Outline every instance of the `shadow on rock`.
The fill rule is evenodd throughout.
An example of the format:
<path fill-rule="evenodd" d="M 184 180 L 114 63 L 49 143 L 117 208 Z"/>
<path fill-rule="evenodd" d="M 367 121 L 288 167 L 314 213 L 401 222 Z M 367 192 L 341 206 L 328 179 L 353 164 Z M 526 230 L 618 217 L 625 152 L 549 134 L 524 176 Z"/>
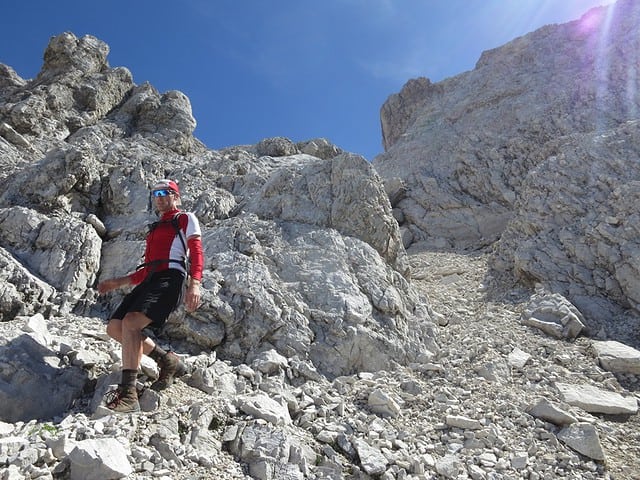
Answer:
<path fill-rule="evenodd" d="M 34 336 L 23 334 L 0 347 L 0 420 L 13 423 L 18 421 L 43 420 L 50 420 L 68 410 L 74 400 L 80 396 L 87 379 L 87 373 L 76 367 L 65 364 L 56 353 L 40 343 Z"/>

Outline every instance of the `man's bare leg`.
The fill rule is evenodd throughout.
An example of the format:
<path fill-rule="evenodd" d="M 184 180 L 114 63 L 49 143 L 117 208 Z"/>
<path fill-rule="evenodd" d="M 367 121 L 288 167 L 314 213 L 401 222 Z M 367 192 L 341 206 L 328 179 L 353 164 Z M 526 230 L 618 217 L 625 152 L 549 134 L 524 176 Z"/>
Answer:
<path fill-rule="evenodd" d="M 175 377 L 179 377 L 187 373 L 186 367 L 175 353 L 171 352 L 167 352 L 158 346 L 149 338 L 140 333 L 143 338 L 142 345 L 142 353 L 150 357 L 158 364 L 159 370 L 159 375 L 157 380 L 152 384 L 151 388 L 158 391 L 167 388 L 172 384 Z M 136 356 L 131 355 L 129 362 L 125 364 L 125 348 L 123 342 L 123 321 L 116 319 L 111 319 L 107 326 L 107 332 L 109 336 L 123 345 L 123 370 L 134 370 L 128 366 L 134 363 L 136 364 L 135 371 L 139 367 L 141 359 L 141 355 Z M 124 317 L 127 321 L 134 320 L 129 324 L 134 326 L 134 335 L 133 342 L 138 345 L 139 340 L 135 331 L 140 331 L 145 327 L 138 330 L 136 329 L 146 321 L 132 315 L 138 315 L 149 321 L 149 318 L 138 312 L 133 312 Z M 130 372 L 125 375 L 134 375 Z"/>
<path fill-rule="evenodd" d="M 108 322 L 106 330 L 108 335 L 122 345 L 122 320 L 118 319 L 112 319 Z M 150 338 L 143 335 L 144 336 L 143 345 L 143 354 L 148 355 L 152 352 L 156 345 L 154 341 Z"/>
<path fill-rule="evenodd" d="M 110 320 L 107 330 L 111 336 L 117 339 L 118 335 L 122 348 L 122 371 L 121 382 L 113 397 L 107 402 L 107 407 L 115 412 L 124 413 L 138 412 L 140 408 L 136 386 L 137 374 L 143 352 L 146 337 L 142 334 L 142 330 L 151 323 L 150 319 L 140 312 L 128 312 L 121 321 Z"/>
<path fill-rule="evenodd" d="M 147 337 L 142 334 L 142 330 L 150 324 L 151 320 L 146 316 L 139 312 L 128 312 L 122 321 L 121 335 L 122 355 L 122 362 L 123 370 L 138 370 L 143 352 L 143 346 L 144 342 Z"/>

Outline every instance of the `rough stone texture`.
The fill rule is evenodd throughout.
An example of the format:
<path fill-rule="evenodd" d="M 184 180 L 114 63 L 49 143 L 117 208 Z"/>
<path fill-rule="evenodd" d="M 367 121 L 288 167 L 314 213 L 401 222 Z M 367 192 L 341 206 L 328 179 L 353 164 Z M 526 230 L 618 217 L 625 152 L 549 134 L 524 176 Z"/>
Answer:
<path fill-rule="evenodd" d="M 176 312 L 167 330 L 195 345 L 209 349 L 218 347 L 226 357 L 243 363 L 266 347 L 308 363 L 308 370 L 334 376 L 365 369 L 391 368 L 398 362 L 420 361 L 437 349 L 428 303 L 413 291 L 399 232 L 379 177 L 362 157 L 340 152 L 326 140 L 316 139 L 303 144 L 307 151 L 321 153 L 326 159 L 299 153 L 298 147 L 285 137 L 265 139 L 257 145 L 210 152 L 191 135 L 195 126 L 188 97 L 177 91 L 160 94 L 149 84 L 135 85 L 122 69 L 111 69 L 106 61 L 107 45 L 91 36 L 79 39 L 68 32 L 52 39 L 45 53 L 45 63 L 36 80 L 22 83 L 7 69 L 3 70 L 7 93 L 0 101 L 0 120 L 10 147 L 0 199 L 0 246 L 18 263 L 41 278 L 53 291 L 46 295 L 58 310 L 106 314 L 120 300 L 120 291 L 97 301 L 93 287 L 98 279 L 128 273 L 140 262 L 146 225 L 154 220 L 147 188 L 158 177 L 176 177 L 183 183 L 183 204 L 201 219 L 206 260 L 203 307 L 193 315 Z M 3 318 L 38 311 L 20 304 L 32 290 L 10 271 L 3 301 Z"/>
<path fill-rule="evenodd" d="M 593 412 L 611 414 L 635 414 L 638 410 L 638 402 L 635 396 L 624 396 L 619 393 L 602 389 L 588 385 L 577 385 L 562 383 L 557 383 L 556 387 L 558 388 L 565 402 L 569 404 L 578 406 L 588 412 Z"/>
<path fill-rule="evenodd" d="M 296 145 L 300 152 L 314 156 L 326 160 L 330 159 L 344 152 L 342 149 L 334 145 L 326 139 L 322 138 L 316 138 L 316 139 L 300 142 Z"/>
<path fill-rule="evenodd" d="M 268 156 L 277 157 L 294 155 L 299 153 L 297 146 L 289 139 L 284 137 L 274 137 L 272 138 L 267 138 L 260 141 L 256 146 L 256 151 L 259 156 Z"/>
<path fill-rule="evenodd" d="M 575 339 L 582 331 L 584 327 L 584 320 L 579 310 L 559 294 L 551 294 L 541 289 L 537 289 L 535 294 L 531 297 L 530 302 L 523 314 L 522 319 L 523 324 L 538 328 L 548 334 L 558 338 Z"/>
<path fill-rule="evenodd" d="M 218 357 L 219 350 L 189 354 L 189 346 L 171 338 L 161 338 L 161 344 L 180 353 L 191 372 L 159 395 L 161 400 L 137 415 L 107 415 L 94 400 L 118 377 L 118 347 L 105 337 L 101 318 L 71 315 L 50 315 L 43 323 L 41 314 L 0 323 L 0 337 L 9 339 L 24 332 L 51 339 L 50 353 L 62 362 L 80 360 L 83 352 L 92 352 L 94 357 L 82 367 L 89 377 L 99 379 L 94 391 L 91 386 L 62 414 L 49 420 L 9 423 L 0 421 L 0 463 L 18 476 L 70 475 L 70 454 L 81 439 L 117 439 L 119 443 L 101 449 L 103 462 L 130 446 L 128 459 L 137 476 L 183 480 L 191 478 L 247 479 L 246 475 L 260 479 L 346 478 L 378 471 L 380 478 L 416 480 L 440 475 L 488 478 L 500 474 L 507 478 L 567 478 L 575 480 L 631 477 L 640 467 L 640 445 L 637 441 L 639 415 L 612 416 L 585 412 L 581 407 L 564 404 L 555 383 L 569 379 L 631 398 L 640 388 L 637 376 L 621 372 L 615 375 L 600 369 L 589 339 L 580 336 L 571 342 L 535 333 L 519 321 L 532 293 L 516 288 L 485 297 L 498 286 L 487 270 L 488 253 L 463 254 L 422 252 L 412 249 L 408 252 L 416 285 L 448 322 L 439 331 L 440 352 L 429 361 L 376 372 L 359 372 L 330 380 L 298 359 L 277 354 L 273 348 L 258 352 L 245 363 L 233 364 Z M 472 364 L 503 363 L 516 348 L 530 355 L 530 360 L 512 372 L 497 370 L 498 381 L 492 383 L 473 371 Z M 374 411 L 367 399 L 380 398 L 401 408 L 395 417 Z M 145 356 L 138 382 L 148 385 L 157 374 Z M 595 461 L 576 452 L 596 452 L 599 444 L 607 462 Z M 579 419 L 584 424 L 559 436 L 561 429 Z M 282 416 L 285 404 L 290 422 L 278 422 Z M 244 399 L 251 399 L 250 408 L 241 409 Z M 97 472 L 108 465 L 96 465 Z"/>
<path fill-rule="evenodd" d="M 577 419 L 560 406 L 553 403 L 544 398 L 535 400 L 535 402 L 527 407 L 527 413 L 537 418 L 559 425 L 568 425 L 577 422 Z"/>
<path fill-rule="evenodd" d="M 86 372 L 60 361 L 56 352 L 47 346 L 43 338 L 30 334 L 23 334 L 7 341 L 3 341 L 0 347 L 0 356 L 2 363 L 0 382 L 0 402 L 2 406 L 1 420 L 13 422 L 35 419 L 49 419 L 67 410 L 81 393 L 87 379 Z"/>
<path fill-rule="evenodd" d="M 540 281 L 549 290 L 565 296 L 583 313 L 591 329 L 609 328 L 602 319 L 625 308 L 637 311 L 639 303 L 637 255 L 640 229 L 635 206 L 639 193 L 637 179 L 640 174 L 640 122 L 632 121 L 601 134 L 586 134 L 566 137 L 556 151 L 526 177 L 521 192 L 518 214 L 512 219 L 497 245 L 493 267 L 525 282 Z"/>
<path fill-rule="evenodd" d="M 606 458 L 596 428 L 592 425 L 588 423 L 576 423 L 562 429 L 558 434 L 558 438 L 573 449 L 586 456 L 603 462 Z"/>
<path fill-rule="evenodd" d="M 483 56 L 476 70 L 436 86 L 417 82 L 433 102 L 450 94 L 446 112 L 455 132 L 436 136 L 436 150 L 423 150 L 456 174 L 425 177 L 399 170 L 382 177 L 361 158 L 319 139 L 294 144 L 284 137 L 218 151 L 207 150 L 192 134 L 195 124 L 187 97 L 178 92 L 159 93 L 150 85 L 135 85 L 126 69 L 111 69 L 105 60 L 109 48 L 97 39 L 64 34 L 51 40 L 42 71 L 36 80 L 23 81 L 8 67 L 0 67 L 0 258 L 3 262 L 0 334 L 0 405 L 11 405 L 12 418 L 0 418 L 0 469 L 15 478 L 70 478 L 73 474 L 71 454 L 79 442 L 94 441 L 101 445 L 94 472 L 108 472 L 114 456 L 132 478 L 304 479 L 369 478 L 416 480 L 427 478 L 561 478 L 587 480 L 630 478 L 640 470 L 637 401 L 640 384 L 630 364 L 613 373 L 602 369 L 590 340 L 579 335 L 569 341 L 545 335 L 521 323 L 524 313 L 539 304 L 531 279 L 553 295 L 555 312 L 581 312 L 583 304 L 601 308 L 598 322 L 588 315 L 588 332 L 605 341 L 610 333 L 633 344 L 633 309 L 624 316 L 609 316 L 613 297 L 597 296 L 601 285 L 617 293 L 614 282 L 560 265 L 555 243 L 539 243 L 550 254 L 516 254 L 526 243 L 511 226 L 494 250 L 438 253 L 431 249 L 451 245 L 477 247 L 502 234 L 503 227 L 521 211 L 523 226 L 543 224 L 547 216 L 529 214 L 519 197 L 539 172 L 558 171 L 550 157 L 572 157 L 565 144 L 593 153 L 589 140 L 632 160 L 637 126 L 621 114 L 614 94 L 606 112 L 611 120 L 599 134 L 589 133 L 589 116 L 575 123 L 573 105 L 594 109 L 590 88 L 559 90 L 569 74 L 557 74 L 569 51 L 591 36 L 571 37 L 575 25 L 548 27 Z M 147 189 L 158 176 L 180 179 L 184 205 L 201 219 L 206 259 L 202 307 L 194 314 L 176 311 L 158 342 L 181 355 L 190 372 L 162 393 L 143 391 L 140 415 L 110 415 L 104 408 L 104 391 L 117 381 L 121 349 L 105 335 L 103 321 L 122 295 L 119 291 L 98 299 L 93 281 L 129 271 L 141 256 L 146 224 L 153 220 Z M 591 185 L 596 203 L 575 193 L 552 203 L 558 214 L 547 238 L 568 224 L 581 225 L 578 216 L 607 205 L 607 184 L 620 183 L 621 211 L 633 217 L 633 184 L 620 173 L 633 168 L 610 161 L 611 170 L 589 165 L 605 186 Z M 620 298 L 633 297 L 633 227 L 619 249 L 620 260 L 607 250 L 627 218 L 611 214 L 597 233 L 603 237 L 592 256 L 616 262 Z M 406 89 L 397 120 L 399 130 L 384 136 L 394 150 L 419 137 L 413 125 L 426 119 L 423 108 L 413 108 Z M 420 233 L 410 206 L 428 190 L 436 212 L 428 221 L 439 233 L 432 238 Z M 27 398 L 56 398 L 43 418 L 11 391 L 28 387 Z M 145 356 L 138 379 L 140 389 L 157 377 L 157 366 Z M 568 381 L 583 388 L 569 406 L 557 385 Z M 449 159 L 444 148 L 461 141 L 470 155 Z M 438 185 L 453 178 L 457 182 L 442 208 Z M 524 94 L 521 100 L 506 77 L 518 71 Z M 534 87 L 546 80 L 551 107 Z M 519 127 L 500 128 L 504 112 L 506 120 L 523 119 Z M 19 343 L 27 337 L 33 345 L 28 361 Z M 468 94 L 480 85 L 494 98 Z M 533 186 L 527 192 L 534 212 L 538 205 Z M 579 239 L 578 227 L 557 238 Z M 516 273 L 523 284 L 506 283 L 504 277 Z M 598 392 L 596 401 L 582 402 L 585 392 Z M 587 68 L 595 56 L 591 48 L 583 53 Z M 59 381 L 79 371 L 79 383 Z M 566 281 L 535 277 L 539 270 Z M 632 56 L 625 42 L 615 52 Z M 467 92 L 444 88 L 466 83 Z M 404 134 L 402 115 L 412 116 Z M 464 223 L 472 212 L 479 224 Z M 568 208 L 579 201 L 587 210 Z M 560 174 L 555 183 L 571 184 Z"/>
<path fill-rule="evenodd" d="M 9 321 L 20 315 L 27 315 L 41 311 L 46 313 L 52 309 L 53 305 L 50 301 L 54 297 L 55 289 L 35 276 L 18 261 L 6 250 L 0 247 L 0 276 L 3 285 L 0 295 L 0 321 Z"/>
<path fill-rule="evenodd" d="M 399 141 L 401 141 L 402 137 L 415 119 L 414 117 L 420 110 L 426 106 L 433 96 L 443 93 L 441 86 L 432 84 L 430 80 L 423 77 L 411 79 L 404 85 L 399 93 L 391 95 L 385 102 L 381 108 L 380 114 L 383 140 L 383 146 L 386 151 Z"/>
<path fill-rule="evenodd" d="M 70 467 L 70 480 L 98 480 L 124 478 L 131 474 L 133 470 L 127 458 L 127 450 L 125 446 L 120 443 L 115 439 L 108 438 L 104 439 L 89 439 L 79 441 L 69 455 Z"/>
<path fill-rule="evenodd" d="M 615 341 L 593 341 L 592 347 L 598 358 L 600 365 L 606 370 L 613 372 L 627 372 L 635 374 L 640 374 L 640 351 L 622 343 Z"/>
<path fill-rule="evenodd" d="M 381 112 L 386 151 L 374 160 L 375 167 L 384 179 L 402 178 L 407 193 L 395 205 L 405 246 L 422 241 L 436 248 L 476 248 L 499 240 L 494 268 L 520 281 L 544 283 L 552 292 L 564 295 L 581 310 L 596 331 L 604 326 L 600 318 L 619 313 L 619 308 L 638 310 L 638 273 L 635 258 L 639 238 L 635 212 L 640 149 L 637 118 L 640 111 L 640 77 L 630 65 L 637 65 L 640 48 L 640 3 L 630 0 L 620 0 L 611 6 L 592 10 L 578 20 L 565 24 L 547 26 L 481 55 L 475 69 L 434 84 L 425 79 L 410 81 L 399 94 L 390 97 Z"/>
<path fill-rule="evenodd" d="M 73 295 L 79 295 L 94 283 L 99 267 L 100 250 L 102 243 L 95 229 L 85 222 L 72 217 L 63 218 L 49 217 L 23 207 L 0 209 L 0 242 L 16 257 L 26 259 L 25 266 L 45 280 L 53 287 Z"/>
<path fill-rule="evenodd" d="M 640 9 L 635 1 L 621 0 L 611 7 L 612 15 L 605 9 L 594 10 L 581 19 L 567 24 L 547 26 L 493 50 L 484 52 L 473 70 L 432 85 L 426 79 L 410 81 L 399 94 L 391 97 L 382 109 L 382 125 L 407 125 L 402 132 L 385 130 L 383 135 L 389 145 L 385 152 L 374 160 L 374 165 L 384 178 L 400 176 L 407 181 L 409 193 L 401 206 L 415 239 L 464 246 L 482 245 L 498 239 L 512 215 L 526 175 L 549 155 L 543 147 L 550 141 L 566 135 L 613 128 L 637 117 L 639 82 L 636 73 L 626 67 L 636 63 L 640 39 L 635 35 L 640 19 Z"/>
<path fill-rule="evenodd" d="M 342 154 L 329 161 L 325 161 L 307 157 L 293 157 L 291 162 L 279 169 L 263 186 L 248 206 L 248 210 L 254 212 L 262 218 L 276 218 L 297 223 L 311 224 L 335 229 L 344 234 L 360 238 L 372 246 L 391 264 L 398 264 L 398 270 L 402 270 L 401 256 L 405 254 L 399 235 L 397 223 L 392 217 L 385 191 L 378 177 L 368 162 L 361 157 L 351 154 Z"/>

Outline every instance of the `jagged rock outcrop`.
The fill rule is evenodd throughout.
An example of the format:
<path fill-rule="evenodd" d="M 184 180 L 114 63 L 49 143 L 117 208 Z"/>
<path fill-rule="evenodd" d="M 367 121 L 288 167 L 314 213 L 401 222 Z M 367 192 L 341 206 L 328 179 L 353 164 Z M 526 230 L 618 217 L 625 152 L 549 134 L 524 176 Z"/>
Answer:
<path fill-rule="evenodd" d="M 316 138 L 308 141 L 298 142 L 297 147 L 301 153 L 305 153 L 322 159 L 330 159 L 344 152 L 342 149 L 334 145 L 325 138 Z"/>
<path fill-rule="evenodd" d="M 306 366 L 297 370 L 333 377 L 365 370 L 389 369 L 404 363 L 425 361 L 438 350 L 428 302 L 411 287 L 403 245 L 380 179 L 364 158 L 345 153 L 322 138 L 296 144 L 283 137 L 265 139 L 256 145 L 211 152 L 192 136 L 195 125 L 188 98 L 179 92 L 158 93 L 150 84 L 135 86 L 126 70 L 107 66 L 108 46 L 98 39 L 65 33 L 50 40 L 41 72 L 33 81 L 21 81 L 9 68 L 5 69 L 4 95 L 0 101 L 0 121 L 25 142 L 7 134 L 0 204 L 0 243 L 7 258 L 6 282 L 1 304 L 3 320 L 37 312 L 61 315 L 72 311 L 106 316 L 122 296 L 119 292 L 99 300 L 93 287 L 98 279 L 132 272 L 142 254 L 147 224 L 154 220 L 148 189 L 153 180 L 169 176 L 182 181 L 184 205 L 201 219 L 206 257 L 203 306 L 191 316 L 177 311 L 168 328 L 173 335 L 189 342 L 195 348 L 215 349 L 232 362 L 247 362 L 270 348 Z M 31 281 L 23 269 L 42 280 Z"/>
<path fill-rule="evenodd" d="M 382 125 L 393 125 L 384 131 L 388 149 L 372 162 L 396 199 L 394 206 L 405 246 L 418 241 L 439 248 L 478 248 L 500 239 L 495 267 L 529 283 L 539 282 L 579 305 L 592 320 L 617 306 L 636 309 L 634 253 L 638 231 L 627 211 L 634 208 L 633 188 L 640 151 L 637 144 L 640 76 L 630 65 L 637 65 L 640 48 L 640 4 L 629 0 L 620 0 L 611 6 L 593 9 L 578 20 L 563 25 L 549 25 L 483 54 L 473 70 L 432 85 L 426 80 L 410 82 L 382 108 Z M 392 129 L 407 124 L 402 132 Z"/>
<path fill-rule="evenodd" d="M 39 312 L 49 313 L 54 306 L 52 302 L 55 293 L 55 289 L 35 276 L 26 268 L 9 252 L 5 249 L 0 247 L 0 276 L 3 286 L 0 296 L 0 321 L 4 322 L 12 320 L 19 315 L 26 315 Z"/>
<path fill-rule="evenodd" d="M 399 93 L 391 95 L 385 102 L 381 108 L 380 116 L 381 120 L 382 138 L 383 147 L 386 151 L 399 141 L 411 125 L 415 114 L 420 112 L 421 108 L 425 107 L 428 103 L 433 95 L 442 94 L 442 87 L 436 84 L 432 84 L 428 78 L 420 77 L 415 79 L 411 79 L 404 85 Z"/>
<path fill-rule="evenodd" d="M 135 85 L 126 69 L 109 67 L 104 42 L 67 33 L 51 40 L 42 70 L 35 80 L 22 80 L 8 67 L 0 66 L 0 262 L 3 266 L 0 314 L 0 475 L 4 478 L 141 478 L 298 479 L 369 478 L 417 480 L 436 475 L 446 478 L 624 478 L 638 471 L 638 386 L 635 348 L 595 344 L 580 336 L 569 342 L 546 336 L 520 320 L 534 318 L 551 325 L 551 334 L 568 325 L 572 339 L 581 316 L 569 302 L 572 291 L 537 298 L 524 288 L 503 291 L 494 274 L 514 273 L 524 280 L 539 280 L 544 292 L 558 286 L 535 275 L 561 274 L 550 265 L 560 254 L 538 262 L 513 222 L 495 251 L 493 271 L 487 271 L 487 253 L 446 257 L 414 248 L 409 256 L 403 247 L 423 237 L 410 226 L 416 185 L 397 174 L 383 178 L 361 157 L 345 152 L 321 138 L 295 144 L 283 136 L 211 152 L 192 135 L 195 124 L 188 99 L 179 92 L 158 93 L 151 85 Z M 160 176 L 180 179 L 184 206 L 200 217 L 206 258 L 202 306 L 196 313 L 175 312 L 158 343 L 181 354 L 190 372 L 160 394 L 143 388 L 158 376 L 157 366 L 145 356 L 138 376 L 142 414 L 113 416 L 104 406 L 104 394 L 119 379 L 120 348 L 105 335 L 103 321 L 122 293 L 96 298 L 95 280 L 122 274 L 138 264 L 147 223 L 153 220 L 147 187 Z M 504 178 L 494 171 L 473 206 L 489 240 L 518 210 L 531 230 L 550 220 L 542 213 L 528 215 L 515 190 L 505 189 L 498 220 L 481 195 L 491 200 Z M 528 176 L 518 181 L 533 205 L 545 206 L 533 187 L 554 171 L 550 157 L 565 148 L 561 139 L 517 150 L 512 131 L 506 137 L 516 151 L 530 152 Z M 384 138 L 394 149 L 408 138 L 403 126 L 425 117 L 412 103 L 412 87 L 397 100 L 398 113 Z M 451 190 L 448 206 L 460 205 L 458 193 L 475 189 L 472 157 L 458 172 L 459 192 Z M 475 147 L 491 170 L 497 157 L 490 130 Z M 476 245 L 455 216 L 438 224 L 465 239 L 457 244 Z M 630 153 L 621 128 L 635 129 L 630 121 L 615 132 L 607 147 Z M 415 88 L 436 99 L 447 92 L 442 86 L 417 81 Z M 611 176 L 594 169 L 603 196 L 621 169 Z M 575 212 L 556 202 L 552 213 L 570 223 Z M 479 67 L 494 70 L 504 57 L 488 53 Z M 510 62 L 519 67 L 519 49 L 529 41 L 519 39 Z M 566 40 L 551 26 L 544 35 Z M 577 228 L 560 238 L 581 239 Z M 617 217 L 607 216 L 605 226 L 620 225 Z M 436 298 L 440 314 L 432 311 L 429 298 Z M 427 191 L 438 181 L 418 181 Z M 633 271 L 620 269 L 620 277 L 629 279 Z M 595 258 L 615 258 L 596 249 Z M 487 181 L 487 171 L 479 169 L 480 182 Z M 586 280 L 575 287 L 589 292 Z M 492 120 L 490 111 L 476 116 Z M 606 328 L 596 331 L 605 340 Z"/>
<path fill-rule="evenodd" d="M 585 315 L 593 332 L 603 329 L 612 333 L 621 329 L 608 320 L 613 315 L 620 315 L 625 308 L 640 312 L 640 291 L 638 287 L 638 260 L 640 229 L 636 209 L 639 194 L 638 183 L 640 176 L 640 121 L 630 121 L 617 128 L 601 133 L 569 135 L 556 143 L 555 152 L 528 174 L 523 183 L 519 199 L 516 203 L 516 212 L 496 246 L 492 267 L 501 272 L 506 272 L 524 282 L 542 282 L 548 289 L 566 296 Z M 624 335 L 618 339 L 631 340 Z"/>
<path fill-rule="evenodd" d="M 423 80 L 409 82 L 400 94 L 391 97 L 382 109 L 382 124 L 408 124 L 404 132 L 387 131 L 384 135 L 390 143 L 385 153 L 374 159 L 375 168 L 385 178 L 402 177 L 407 184 L 409 194 L 398 206 L 404 213 L 406 225 L 414 235 L 414 241 L 426 240 L 461 246 L 488 244 L 498 238 L 512 214 L 526 174 L 547 158 L 539 152 L 548 141 L 570 134 L 611 128 L 636 117 L 638 109 L 638 77 L 628 66 L 637 63 L 639 9 L 636 1 L 622 0 L 607 8 L 595 9 L 579 20 L 565 24 L 547 26 L 498 48 L 484 53 L 473 70 L 432 85 Z M 409 109 L 410 99 L 418 106 Z M 400 116 L 404 121 L 391 121 Z"/>

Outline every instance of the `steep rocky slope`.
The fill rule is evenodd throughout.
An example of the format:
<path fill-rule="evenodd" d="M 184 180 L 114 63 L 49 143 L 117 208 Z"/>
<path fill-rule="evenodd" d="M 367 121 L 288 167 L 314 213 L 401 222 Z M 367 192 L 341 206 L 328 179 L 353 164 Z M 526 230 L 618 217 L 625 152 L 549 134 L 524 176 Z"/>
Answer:
<path fill-rule="evenodd" d="M 640 3 L 632 0 L 621 0 L 609 6 L 593 9 L 578 20 L 560 25 L 549 25 L 481 55 L 475 69 L 434 84 L 426 79 L 414 79 L 387 100 L 381 111 L 386 151 L 372 162 L 385 180 L 407 246 L 419 240 L 438 248 L 480 248 L 498 241 L 493 268 L 530 285 L 540 282 L 553 291 L 566 296 L 581 309 L 593 331 L 607 328 L 608 318 L 631 309 L 637 317 L 637 255 L 640 230 L 634 210 L 640 160 L 638 125 L 640 106 L 640 35 Z"/>
<path fill-rule="evenodd" d="M 416 246 L 408 253 L 418 287 L 447 322 L 439 330 L 442 352 L 429 363 L 400 366 L 394 371 L 355 374 L 330 381 L 316 377 L 292 387 L 290 379 L 296 364 L 275 356 L 258 359 L 251 365 L 230 366 L 209 353 L 185 357 L 193 372 L 164 392 L 158 406 L 156 397 L 146 399 L 151 411 L 135 415 L 88 418 L 91 395 L 81 398 L 62 421 L 1 424 L 3 452 L 10 459 L 5 471 L 21 472 L 28 478 L 46 478 L 46 472 L 54 470 L 54 478 L 66 478 L 78 465 L 67 453 L 87 439 L 118 438 L 133 470 L 126 478 L 198 479 L 381 478 L 417 479 L 437 478 L 508 479 L 513 478 L 640 479 L 639 415 L 591 413 L 565 402 L 559 387 L 565 383 L 592 387 L 640 400 L 640 383 L 636 374 L 610 373 L 599 366 L 593 340 L 581 337 L 572 342 L 551 338 L 520 323 L 531 293 L 521 288 L 503 290 L 488 274 L 488 251 L 469 254 L 434 252 Z M 108 372 L 116 346 L 99 335 L 101 320 L 84 318 L 52 318 L 48 323 L 48 333 L 74 347 L 70 358 L 83 357 L 97 377 Z M 561 435 L 567 421 L 595 427 L 596 438 L 575 432 L 574 438 Z M 289 419 L 264 402 L 264 393 L 288 407 Z M 597 460 L 573 449 L 604 454 L 606 461 Z M 246 403 L 247 398 L 262 398 L 263 403 Z M 183 354 L 179 342 L 172 345 Z M 9 324 L 1 323 L 4 335 Z M 80 347 L 91 343 L 91 351 Z"/>
<path fill-rule="evenodd" d="M 295 144 L 283 136 L 212 152 L 196 139 L 189 99 L 180 92 L 157 92 L 150 84 L 136 85 L 126 68 L 108 66 L 108 46 L 95 37 L 53 36 L 37 79 L 23 80 L 9 67 L 0 65 L 0 437 L 0 480 L 61 478 L 262 479 L 553 479 L 639 479 L 638 410 L 640 363 L 635 283 L 638 223 L 634 211 L 639 147 L 634 77 L 622 65 L 637 60 L 637 3 L 621 0 L 613 7 L 591 13 L 611 30 L 580 30 L 581 22 L 547 27 L 483 55 L 475 70 L 435 85 L 425 80 L 413 81 L 383 108 L 384 139 L 389 151 L 372 165 L 321 138 Z M 160 395 L 145 387 L 157 376 L 157 366 L 145 357 L 139 377 L 142 414 L 113 416 L 103 406 L 104 395 L 119 379 L 120 347 L 105 336 L 103 321 L 122 295 L 96 296 L 95 281 L 131 270 L 141 252 L 147 223 L 154 219 L 146 189 L 158 177 L 180 178 L 184 205 L 201 219 L 206 259 L 202 307 L 195 313 L 175 312 L 158 342 L 184 356 L 190 373 Z M 591 83 L 601 51 L 610 53 L 612 81 L 598 89 Z M 627 91 L 616 86 L 625 77 Z"/>
<path fill-rule="evenodd" d="M 123 275 L 138 265 L 148 224 L 155 220 L 147 189 L 158 178 L 176 178 L 183 182 L 183 204 L 200 218 L 206 255 L 203 304 L 197 313 L 170 325 L 173 334 L 238 362 L 247 361 L 269 346 L 331 377 L 360 370 L 366 361 L 372 368 L 389 368 L 394 361 L 417 361 L 425 348 L 437 349 L 428 305 L 421 301 L 409 283 L 404 248 L 381 181 L 369 163 L 361 157 L 343 152 L 322 138 L 296 144 L 285 138 L 266 139 L 256 145 L 232 147 L 221 151 L 207 150 L 193 135 L 195 123 L 187 96 L 174 91 L 161 94 L 149 85 L 135 85 L 126 68 L 111 68 L 107 61 L 108 46 L 96 38 L 65 33 L 50 39 L 42 70 L 35 80 L 23 81 L 6 67 L 0 117 L 4 130 L 0 142 L 4 148 L 2 190 L 0 194 L 0 247 L 6 261 L 3 277 L 9 287 L 0 302 L 0 317 L 6 322 L 19 315 L 56 310 L 107 314 L 118 301 L 118 294 L 97 300 L 93 287 L 97 279 Z"/>

